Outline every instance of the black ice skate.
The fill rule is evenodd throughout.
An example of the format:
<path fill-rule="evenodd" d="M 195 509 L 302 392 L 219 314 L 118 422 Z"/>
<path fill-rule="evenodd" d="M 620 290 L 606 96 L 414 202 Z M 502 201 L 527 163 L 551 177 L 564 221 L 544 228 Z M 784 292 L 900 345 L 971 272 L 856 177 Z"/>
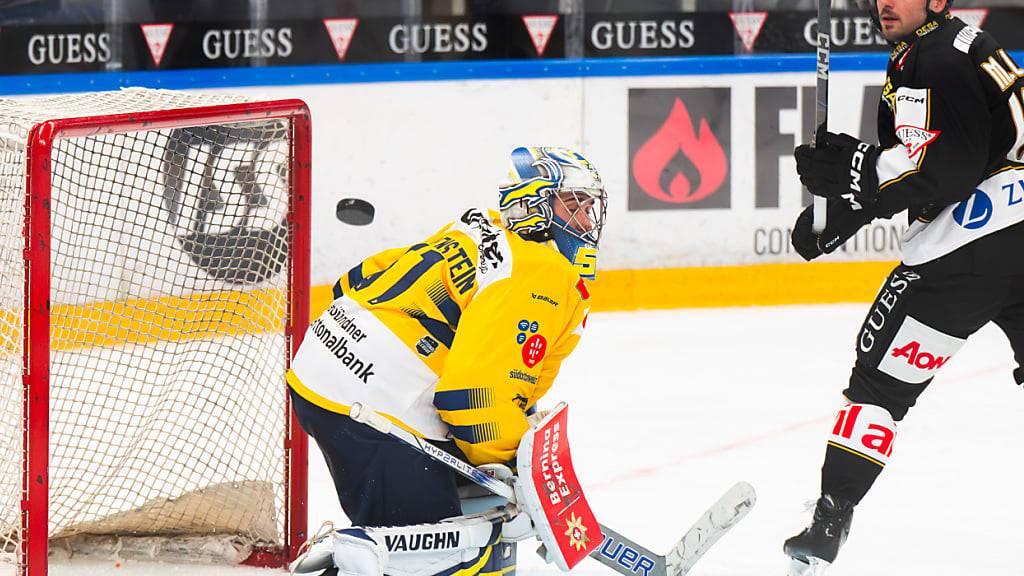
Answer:
<path fill-rule="evenodd" d="M 787 540 L 784 545 L 784 552 L 792 559 L 788 576 L 820 575 L 835 559 L 840 548 L 846 540 L 850 529 L 854 506 L 852 502 L 836 499 L 829 495 L 823 495 L 816 504 L 811 525 L 797 535 Z"/>

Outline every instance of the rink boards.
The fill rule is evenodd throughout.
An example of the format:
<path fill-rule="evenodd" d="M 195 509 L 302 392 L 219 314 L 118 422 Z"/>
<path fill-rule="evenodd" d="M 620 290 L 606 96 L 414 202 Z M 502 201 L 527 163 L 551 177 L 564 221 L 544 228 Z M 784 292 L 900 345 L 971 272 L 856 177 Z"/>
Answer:
<path fill-rule="evenodd" d="M 498 183 L 505 177 L 507 153 L 515 146 L 553 144 L 582 148 L 600 170 L 609 190 L 608 223 L 600 251 L 596 309 L 855 301 L 868 299 L 898 256 L 905 223 L 901 216 L 867 226 L 840 251 L 821 260 L 828 265 L 804 266 L 788 242 L 791 224 L 809 199 L 797 180 L 791 148 L 809 139 L 814 119 L 813 59 L 806 55 L 772 57 L 632 59 L 546 63 L 455 63 L 292 67 L 256 70 L 177 71 L 120 79 L 179 88 L 189 85 L 264 97 L 300 97 L 309 104 L 314 119 L 312 228 L 314 315 L 327 303 L 326 291 L 338 276 L 367 254 L 390 247 L 413 244 L 472 206 L 493 206 Z M 873 139 L 885 54 L 837 56 L 832 82 L 830 128 Z M 377 206 L 377 220 L 366 228 L 346 226 L 333 217 L 337 199 L 362 196 Z M 81 90 L 91 86 L 67 75 L 47 87 L 44 78 L 33 79 L 43 89 Z"/>

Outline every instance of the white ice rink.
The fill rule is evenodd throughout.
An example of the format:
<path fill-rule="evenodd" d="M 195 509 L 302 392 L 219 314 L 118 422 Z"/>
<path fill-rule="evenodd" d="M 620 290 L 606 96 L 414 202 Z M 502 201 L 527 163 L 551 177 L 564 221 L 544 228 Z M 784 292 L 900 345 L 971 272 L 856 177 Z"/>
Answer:
<path fill-rule="evenodd" d="M 593 314 L 578 350 L 568 360 L 546 403 L 570 402 L 569 432 L 576 469 L 599 520 L 658 552 L 665 552 L 709 503 L 736 480 L 748 480 L 759 491 L 756 508 L 691 571 L 694 576 L 765 576 L 785 574 L 787 562 L 781 552 L 782 541 L 807 523 L 803 503 L 816 497 L 826 438 L 854 357 L 853 340 L 868 305 L 857 304 Z M 1024 505 L 1020 496 L 1024 477 L 1024 391 L 1013 383 L 1011 350 L 999 329 L 987 326 L 965 345 L 901 424 L 890 464 L 855 515 L 851 537 L 828 576 L 900 575 L 919 576 L 1024 574 L 1021 529 L 1024 524 Z M 314 446 L 310 491 L 310 530 L 315 530 L 324 519 L 345 525 L 331 482 Z M 68 573 L 83 574 L 247 576 L 280 572 L 245 569 L 98 565 Z M 533 554 L 534 544 L 520 543 L 518 574 L 555 574 Z M 579 574 L 614 574 L 607 567 L 588 560 L 573 571 Z"/>

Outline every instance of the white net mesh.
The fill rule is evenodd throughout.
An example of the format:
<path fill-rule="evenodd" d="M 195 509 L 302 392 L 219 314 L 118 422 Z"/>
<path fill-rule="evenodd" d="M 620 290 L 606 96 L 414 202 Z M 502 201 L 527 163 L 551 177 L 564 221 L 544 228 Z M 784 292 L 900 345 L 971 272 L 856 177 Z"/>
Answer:
<path fill-rule="evenodd" d="M 285 441 L 288 288 L 291 133 L 286 120 L 264 120 L 59 139 L 52 154 L 51 242 L 49 534 L 52 540 L 82 534 L 184 535 L 231 534 L 250 544 L 282 545 L 284 538 L 287 471 Z M 0 546 L 19 564 L 22 478 L 22 311 L 24 304 L 25 147 L 28 130 L 42 120 L 245 102 L 242 98 L 127 89 L 122 92 L 51 97 L 22 101 L 0 100 L 0 354 Z"/>

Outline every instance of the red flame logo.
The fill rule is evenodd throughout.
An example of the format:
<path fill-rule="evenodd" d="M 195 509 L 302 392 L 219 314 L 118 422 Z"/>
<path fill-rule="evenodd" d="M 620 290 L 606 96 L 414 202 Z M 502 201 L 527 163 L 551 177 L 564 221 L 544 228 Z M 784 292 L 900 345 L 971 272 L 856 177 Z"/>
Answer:
<path fill-rule="evenodd" d="M 726 179 L 728 170 L 728 162 L 724 150 L 705 119 L 700 119 L 699 136 L 695 134 L 689 111 L 678 96 L 670 113 L 663 124 L 639 149 L 633 159 L 633 171 L 636 182 L 646 194 L 661 201 L 672 203 L 690 203 L 702 200 L 716 192 Z M 688 177 L 677 170 L 669 183 L 667 192 L 661 185 L 662 174 L 679 151 L 695 165 L 700 177 L 700 182 L 695 191 Z"/>

